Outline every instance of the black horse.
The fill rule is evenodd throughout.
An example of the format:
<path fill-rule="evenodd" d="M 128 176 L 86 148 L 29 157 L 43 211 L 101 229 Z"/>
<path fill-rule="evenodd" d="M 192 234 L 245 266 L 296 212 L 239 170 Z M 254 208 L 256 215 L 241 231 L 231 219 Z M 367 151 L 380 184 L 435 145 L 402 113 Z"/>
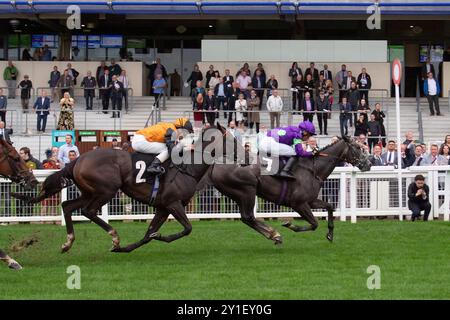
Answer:
<path fill-rule="evenodd" d="M 147 205 L 153 188 L 150 184 L 144 183 L 137 184 L 133 177 L 132 157 L 128 152 L 110 149 L 97 149 L 84 154 L 61 170 L 47 177 L 38 196 L 34 198 L 19 194 L 13 194 L 13 196 L 29 203 L 37 203 L 59 192 L 72 181 L 81 192 L 81 196 L 75 199 L 66 201 L 62 203 L 67 232 L 67 242 L 62 245 L 62 252 L 69 251 L 75 239 L 73 224 L 71 216 L 73 211 L 80 209 L 82 214 L 102 228 L 112 236 L 113 252 L 129 252 L 147 243 L 153 239 L 169 242 L 190 234 L 192 227 L 185 213 L 185 208 L 195 193 L 197 184 L 214 161 L 205 161 L 205 155 L 209 155 L 212 159 L 225 156 L 226 151 L 236 147 L 235 139 L 226 134 L 226 129 L 217 124 L 217 126 L 203 129 L 199 138 L 195 143 L 191 152 L 186 152 L 181 164 L 167 166 L 166 173 L 162 177 L 159 191 L 152 205 L 157 210 L 143 239 L 121 249 L 119 236 L 116 230 L 97 215 L 102 206 L 109 202 L 116 194 L 119 189 L 128 196 Z M 157 232 L 171 213 L 184 228 L 181 232 L 163 237 Z M 223 153 L 212 154 L 208 149 L 221 149 Z"/>
<path fill-rule="evenodd" d="M 234 200 L 240 208 L 241 220 L 246 224 L 277 244 L 282 242 L 280 234 L 273 228 L 261 221 L 256 220 L 253 212 L 256 196 L 277 204 L 289 207 L 306 219 L 310 226 L 296 226 L 287 221 L 282 225 L 296 232 L 315 230 L 318 226 L 318 221 L 314 216 L 311 209 L 326 209 L 328 213 L 328 228 L 327 239 L 332 242 L 334 225 L 333 205 L 317 198 L 323 183 L 339 163 L 344 161 L 356 166 L 362 171 L 370 171 L 371 164 L 368 159 L 368 154 L 364 152 L 360 145 L 347 137 L 343 137 L 339 141 L 324 148 L 311 159 L 299 159 L 294 172 L 296 179 L 291 181 L 287 181 L 273 176 L 261 175 L 260 163 L 244 167 L 216 164 L 212 167 L 210 174 L 204 177 L 223 194 Z"/>
<path fill-rule="evenodd" d="M 25 190 L 31 190 L 37 186 L 38 182 L 32 172 L 27 167 L 25 163 L 21 158 L 16 149 L 4 139 L 0 136 L 0 176 L 8 179 L 14 182 L 24 186 Z M 7 255 L 4 251 L 0 249 L 0 261 L 6 262 L 9 268 L 17 270 L 22 269 L 21 265 Z"/>

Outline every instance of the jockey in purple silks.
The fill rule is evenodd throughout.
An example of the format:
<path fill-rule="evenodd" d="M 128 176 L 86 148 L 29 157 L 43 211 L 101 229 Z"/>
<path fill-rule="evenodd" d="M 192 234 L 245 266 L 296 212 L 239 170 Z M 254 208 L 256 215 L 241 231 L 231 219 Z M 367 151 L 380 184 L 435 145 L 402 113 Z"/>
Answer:
<path fill-rule="evenodd" d="M 279 176 L 290 179 L 295 179 L 295 177 L 292 173 L 291 170 L 296 161 L 297 157 L 312 157 L 317 151 L 309 152 L 304 149 L 307 147 L 302 144 L 307 141 L 310 136 L 315 135 L 315 127 L 310 121 L 302 121 L 297 128 L 297 126 L 291 126 L 273 129 L 267 132 L 267 136 L 260 141 L 259 149 L 266 153 L 270 153 L 275 156 L 284 157 L 289 157 L 288 161 L 282 170 Z"/>

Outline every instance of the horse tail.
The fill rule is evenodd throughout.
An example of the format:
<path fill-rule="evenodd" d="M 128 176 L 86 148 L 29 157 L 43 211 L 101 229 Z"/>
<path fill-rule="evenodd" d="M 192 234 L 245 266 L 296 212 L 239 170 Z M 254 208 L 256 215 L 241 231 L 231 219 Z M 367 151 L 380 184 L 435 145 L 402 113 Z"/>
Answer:
<path fill-rule="evenodd" d="M 11 193 L 11 196 L 18 199 L 31 204 L 38 203 L 58 193 L 63 189 L 71 185 L 74 178 L 73 173 L 73 169 L 77 161 L 77 159 L 67 164 L 66 164 L 64 168 L 54 173 L 47 177 L 43 183 L 41 190 L 37 196 L 35 197 L 24 194 L 16 193 Z"/>

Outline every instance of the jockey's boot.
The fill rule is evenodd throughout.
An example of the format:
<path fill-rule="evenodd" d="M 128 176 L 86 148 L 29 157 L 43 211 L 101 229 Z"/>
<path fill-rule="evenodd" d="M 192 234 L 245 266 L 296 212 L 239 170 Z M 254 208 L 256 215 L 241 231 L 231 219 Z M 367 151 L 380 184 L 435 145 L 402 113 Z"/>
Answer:
<path fill-rule="evenodd" d="M 289 158 L 286 164 L 280 173 L 279 176 L 286 179 L 291 179 L 295 180 L 296 179 L 291 170 L 296 161 L 296 157 L 294 156 Z"/>
<path fill-rule="evenodd" d="M 165 173 L 165 169 L 162 167 L 162 163 L 156 156 L 146 171 L 150 173 L 155 175 L 159 175 Z"/>

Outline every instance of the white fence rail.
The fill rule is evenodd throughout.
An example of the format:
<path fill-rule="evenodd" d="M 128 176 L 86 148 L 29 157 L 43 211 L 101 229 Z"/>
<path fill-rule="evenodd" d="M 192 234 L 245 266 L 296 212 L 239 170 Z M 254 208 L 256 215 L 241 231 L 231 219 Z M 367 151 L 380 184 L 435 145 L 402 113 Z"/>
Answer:
<path fill-rule="evenodd" d="M 374 167 L 368 172 L 361 172 L 357 169 L 349 167 L 337 168 L 325 182 L 319 197 L 333 205 L 336 210 L 334 216 L 342 221 L 356 222 L 358 218 L 374 216 L 392 216 L 402 219 L 412 213 L 407 209 L 407 188 L 417 174 L 423 174 L 430 189 L 430 200 L 432 207 L 429 219 L 443 218 L 447 222 L 450 217 L 450 166 L 432 167 L 412 167 L 402 171 L 403 202 L 401 207 L 398 194 L 398 171 L 391 167 Z M 27 222 L 52 221 L 64 223 L 61 202 L 66 200 L 75 198 L 79 192 L 75 186 L 64 189 L 60 193 L 33 207 L 9 196 L 11 192 L 24 192 L 20 186 L 11 184 L 8 180 L 0 179 L 0 223 L 11 222 Z M 222 195 L 214 187 L 209 187 L 195 195 L 186 209 L 189 217 L 201 219 L 234 218 L 240 218 L 238 207 L 233 201 Z M 108 204 L 104 206 L 99 214 L 105 221 L 118 220 L 145 220 L 153 218 L 153 208 L 131 199 L 119 191 L 117 195 Z M 257 198 L 255 209 L 256 218 L 271 218 L 298 217 L 297 213 L 288 208 L 278 206 L 262 199 Z M 51 174 L 53 170 L 35 170 L 35 175 L 39 182 L 43 182 L 47 176 Z M 73 221 L 86 221 L 79 211 L 73 214 Z M 315 209 L 314 214 L 318 217 L 327 217 L 326 212 Z M 38 191 L 32 191 L 27 194 L 37 194 Z"/>

